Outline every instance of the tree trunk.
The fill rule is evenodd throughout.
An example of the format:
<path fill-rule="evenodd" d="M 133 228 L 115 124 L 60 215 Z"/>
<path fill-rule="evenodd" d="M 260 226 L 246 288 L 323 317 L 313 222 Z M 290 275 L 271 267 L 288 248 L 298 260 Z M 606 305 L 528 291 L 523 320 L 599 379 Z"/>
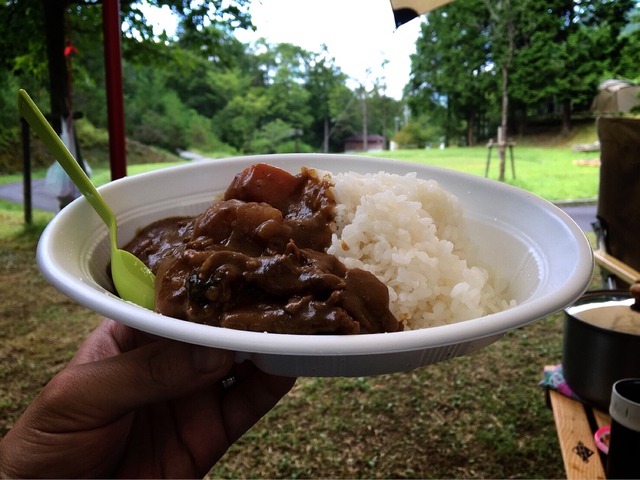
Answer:
<path fill-rule="evenodd" d="M 469 146 L 473 146 L 474 144 L 474 115 L 471 113 L 468 114 L 467 125 L 467 145 Z"/>
<path fill-rule="evenodd" d="M 446 118 L 445 131 L 444 146 L 448 147 L 450 145 L 451 129 L 451 123 L 452 111 L 451 102 L 452 104 L 451 96 L 449 96 L 447 102 Z"/>
<path fill-rule="evenodd" d="M 502 75 L 502 104 L 501 127 L 501 135 L 498 141 L 498 150 L 500 163 L 499 164 L 499 181 L 504 182 L 505 178 L 506 151 L 508 120 L 507 121 L 508 106 L 508 70 L 506 66 L 501 67 Z"/>
<path fill-rule="evenodd" d="M 325 115 L 323 124 L 324 124 L 323 146 L 323 153 L 328 153 L 329 149 L 329 137 L 330 133 L 329 128 L 329 120 L 328 116 Z"/>
<path fill-rule="evenodd" d="M 45 29 L 49 75 L 50 113 L 50 121 L 55 131 L 60 135 L 61 129 L 60 118 L 68 118 L 70 101 L 68 97 L 68 78 L 66 60 L 64 55 L 65 43 L 65 12 L 66 4 L 65 0 L 42 0 L 44 9 L 45 21 Z"/>
<path fill-rule="evenodd" d="M 571 128 L 571 104 L 570 100 L 564 100 L 562 106 L 562 120 L 561 135 L 569 135 Z"/>

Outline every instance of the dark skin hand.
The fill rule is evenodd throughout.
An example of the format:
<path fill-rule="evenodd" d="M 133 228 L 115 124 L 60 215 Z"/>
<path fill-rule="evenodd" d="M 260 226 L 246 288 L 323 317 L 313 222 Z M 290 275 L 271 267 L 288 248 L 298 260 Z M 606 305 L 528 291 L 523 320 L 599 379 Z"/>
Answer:
<path fill-rule="evenodd" d="M 296 379 L 270 375 L 260 371 L 249 362 L 234 366 L 234 353 L 167 340 L 154 340 L 142 333 L 111 320 L 105 320 L 88 338 L 65 369 L 55 376 L 36 398 L 0 443 L 0 477 L 22 478 L 51 477 L 107 477 L 202 478 L 238 438 L 271 409 L 294 385 Z M 233 369 L 238 382 L 229 389 L 223 388 L 220 381 Z"/>

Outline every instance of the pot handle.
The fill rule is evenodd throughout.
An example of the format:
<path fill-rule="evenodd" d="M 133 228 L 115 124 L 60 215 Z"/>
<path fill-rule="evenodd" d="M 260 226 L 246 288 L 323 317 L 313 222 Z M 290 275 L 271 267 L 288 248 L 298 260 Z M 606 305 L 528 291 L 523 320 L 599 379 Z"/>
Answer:
<path fill-rule="evenodd" d="M 640 272 L 639 272 L 611 255 L 599 249 L 593 251 L 594 258 L 596 263 L 606 270 L 614 274 L 630 285 L 640 281 Z"/>
<path fill-rule="evenodd" d="M 594 250 L 593 253 L 596 263 L 606 270 L 614 274 L 619 277 L 630 285 L 640 281 L 640 272 L 639 272 L 625 263 L 622 262 L 615 257 L 601 250 Z"/>

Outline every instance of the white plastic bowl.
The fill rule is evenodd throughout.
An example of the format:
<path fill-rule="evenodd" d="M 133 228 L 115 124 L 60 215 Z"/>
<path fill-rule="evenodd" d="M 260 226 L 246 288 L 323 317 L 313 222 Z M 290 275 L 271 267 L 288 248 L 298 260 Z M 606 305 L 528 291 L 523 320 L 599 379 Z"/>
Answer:
<path fill-rule="evenodd" d="M 323 335 L 316 336 L 257 333 L 201 325 L 164 316 L 123 301 L 115 295 L 107 271 L 109 256 L 107 229 L 85 200 L 80 198 L 67 207 L 52 220 L 41 237 L 37 254 L 38 264 L 44 277 L 61 292 L 96 312 L 135 328 L 163 337 L 236 351 L 238 361 L 249 359 L 266 372 L 288 376 L 363 376 L 405 371 L 474 352 L 498 340 L 505 332 L 547 316 L 572 304 L 587 288 L 593 268 L 593 257 L 589 243 L 581 229 L 563 212 L 552 204 L 526 191 L 491 180 L 454 171 L 401 161 L 356 156 L 312 154 L 239 157 L 189 164 L 124 178 L 99 188 L 118 219 L 120 245 L 130 242 L 137 230 L 153 221 L 170 216 L 198 214 L 213 202 L 216 195 L 224 191 L 234 176 L 248 166 L 260 162 L 269 163 L 297 174 L 303 165 L 336 173 L 340 171 L 405 173 L 417 172 L 419 177 L 435 179 L 444 189 L 459 196 L 477 249 L 476 255 L 480 264 L 509 283 L 508 295 L 519 303 L 516 307 L 492 315 L 439 327 L 393 333 L 346 336 Z"/>

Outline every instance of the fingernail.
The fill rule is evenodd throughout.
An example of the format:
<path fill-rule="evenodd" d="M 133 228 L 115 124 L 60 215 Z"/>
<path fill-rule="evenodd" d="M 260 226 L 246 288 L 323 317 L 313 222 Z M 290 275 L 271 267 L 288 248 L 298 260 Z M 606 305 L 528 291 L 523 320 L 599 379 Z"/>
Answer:
<path fill-rule="evenodd" d="M 226 362 L 226 357 L 227 355 L 225 351 L 219 349 L 199 346 L 195 346 L 193 350 L 193 360 L 196 370 L 201 373 L 210 373 L 223 367 Z"/>

